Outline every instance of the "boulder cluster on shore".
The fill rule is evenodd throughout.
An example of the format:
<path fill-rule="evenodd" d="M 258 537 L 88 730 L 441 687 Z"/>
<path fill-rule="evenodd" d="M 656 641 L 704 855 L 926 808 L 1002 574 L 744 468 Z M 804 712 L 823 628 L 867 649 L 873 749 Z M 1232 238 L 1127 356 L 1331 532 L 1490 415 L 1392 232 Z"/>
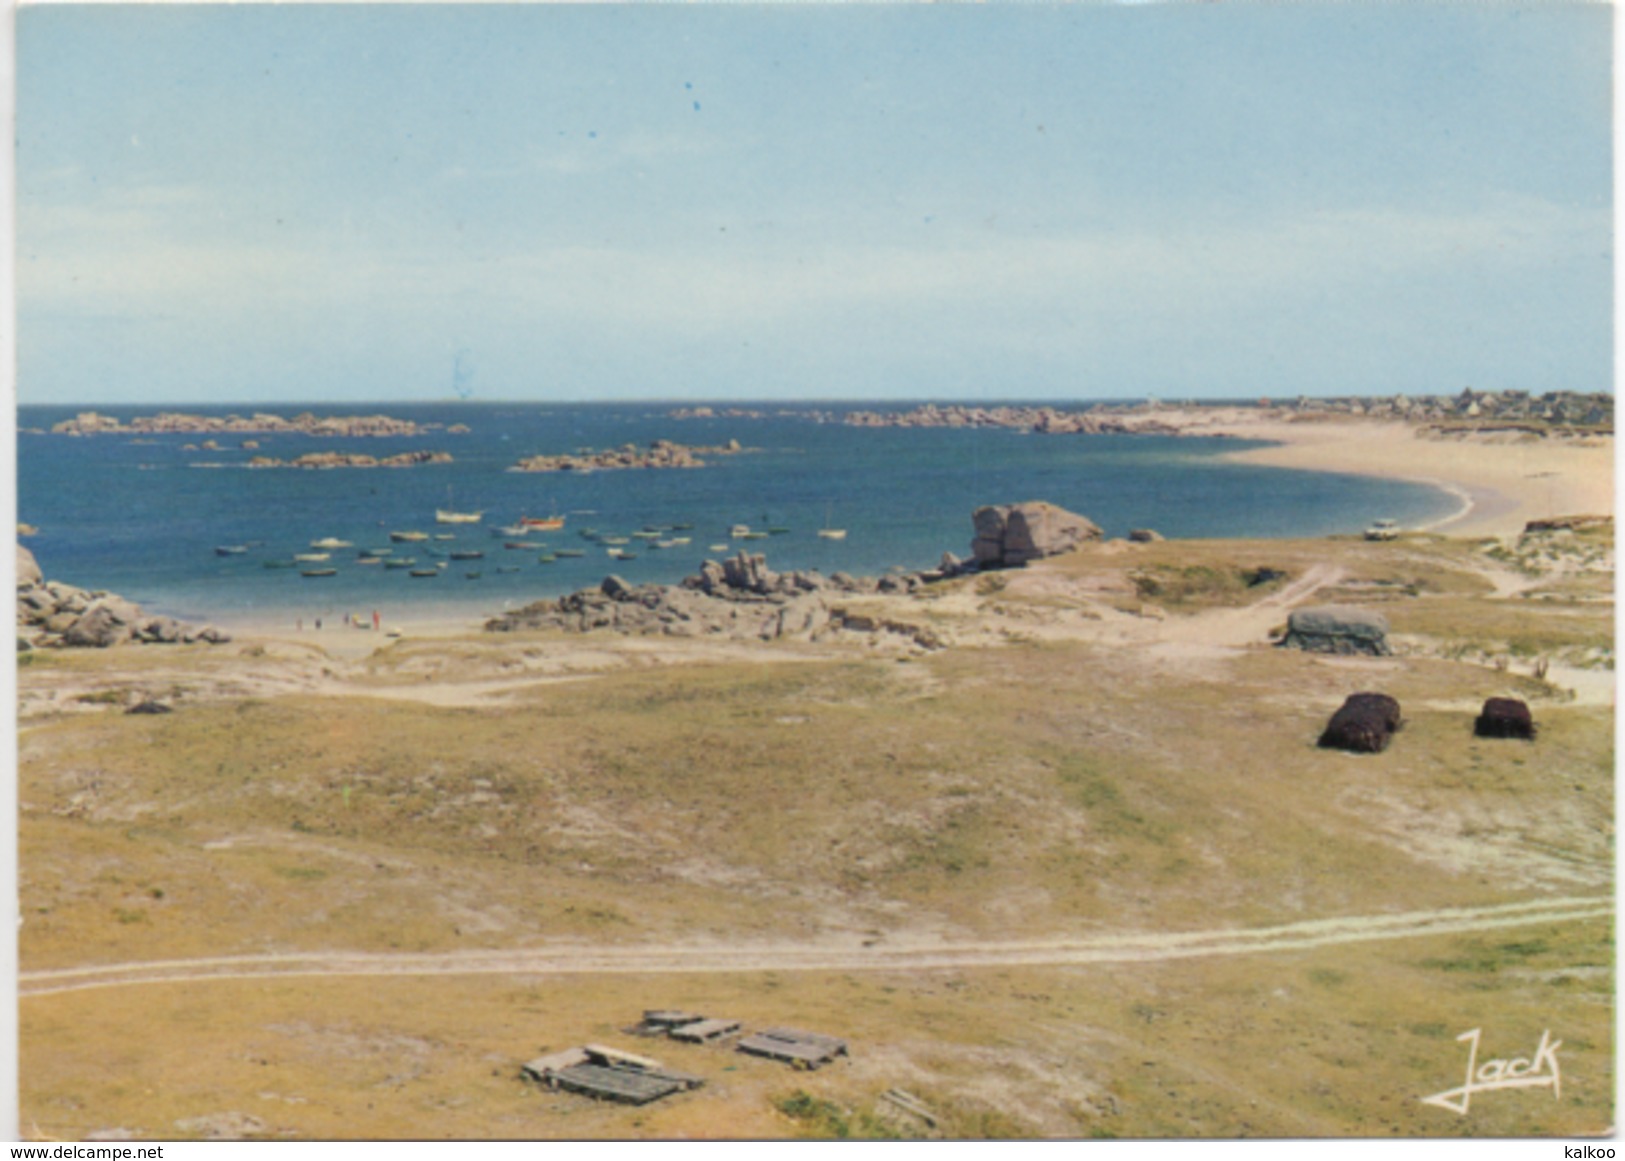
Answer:
<path fill-rule="evenodd" d="M 170 412 L 123 421 L 94 411 L 87 411 L 51 426 L 51 433 L 78 436 L 105 434 L 213 434 L 284 433 L 317 436 L 378 437 L 416 436 L 431 430 L 442 430 L 452 434 L 468 433 L 465 425 L 422 424 L 385 415 L 319 417 L 306 411 L 289 419 L 272 413 L 256 413 L 246 417 L 233 414 L 222 417 Z"/>
<path fill-rule="evenodd" d="M 720 636 L 740 640 L 818 639 L 835 630 L 896 631 L 929 648 L 941 644 L 919 626 L 894 625 L 882 619 L 851 613 L 832 603 L 832 599 L 884 593 L 906 593 L 951 574 L 960 562 L 946 557 L 943 569 L 874 578 L 859 578 L 840 572 L 824 577 L 815 570 L 776 572 L 767 567 L 764 555 L 743 552 L 723 562 L 707 560 L 698 572 L 676 585 L 632 585 L 616 575 L 607 576 L 598 587 L 538 602 L 485 623 L 488 631 L 547 629 L 586 632 L 602 629 L 626 634 L 680 636 Z"/>
<path fill-rule="evenodd" d="M 32 553 L 26 547 L 17 546 L 17 616 L 19 653 L 42 647 L 107 647 L 124 643 L 224 643 L 230 641 L 229 635 L 211 626 L 195 626 L 164 616 L 146 614 L 139 606 L 119 596 L 103 591 L 90 591 L 60 582 L 46 580 Z"/>
<path fill-rule="evenodd" d="M 521 460 L 507 470 L 519 472 L 590 471 L 643 468 L 654 469 L 704 467 L 706 462 L 700 456 L 737 454 L 743 449 L 737 440 L 730 440 L 726 445 L 706 447 L 690 447 L 663 439 L 657 439 L 644 448 L 629 443 L 618 448 L 569 454 L 532 456 Z"/>
<path fill-rule="evenodd" d="M 732 559 L 704 561 L 699 572 L 674 585 L 632 585 L 616 575 L 607 576 L 599 586 L 531 605 L 486 622 L 487 631 L 554 629 L 579 632 L 596 630 L 674 636 L 722 636 L 738 639 L 816 639 L 837 630 L 899 635 L 926 649 L 943 644 L 930 628 L 844 607 L 844 599 L 868 595 L 907 594 L 949 578 L 986 569 L 1019 567 L 1032 560 L 1067 552 L 1085 542 L 1100 539 L 1102 531 L 1088 519 L 1044 502 L 979 507 L 973 514 L 972 558 L 963 560 L 945 552 L 938 568 L 878 577 L 854 577 L 839 571 L 826 578 L 815 570 L 776 572 L 767 567 L 765 556 L 741 551 Z"/>

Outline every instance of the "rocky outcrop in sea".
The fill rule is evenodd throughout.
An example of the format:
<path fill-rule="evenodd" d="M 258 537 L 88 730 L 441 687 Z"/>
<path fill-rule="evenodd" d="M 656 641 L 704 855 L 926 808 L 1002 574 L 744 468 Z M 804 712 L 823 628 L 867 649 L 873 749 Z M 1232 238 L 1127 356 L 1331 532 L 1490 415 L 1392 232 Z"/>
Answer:
<path fill-rule="evenodd" d="M 126 643 L 150 644 L 203 642 L 216 645 L 230 641 L 230 635 L 212 626 L 195 626 L 166 616 L 146 614 L 140 606 L 109 592 L 84 590 L 61 582 L 46 580 L 33 554 L 25 547 L 17 546 L 17 604 L 18 648 L 22 653 L 35 648 L 74 647 L 106 647 Z"/>
<path fill-rule="evenodd" d="M 180 413 L 165 413 L 123 421 L 94 411 L 87 411 L 51 426 L 51 433 L 78 436 L 105 434 L 146 434 L 293 433 L 314 436 L 377 437 L 416 436 L 442 427 L 438 424 L 425 425 L 384 415 L 319 417 L 307 411 L 290 419 L 271 413 L 257 413 L 246 417 L 233 414 L 222 417 Z M 455 425 L 443 429 L 449 433 L 467 432 L 466 426 Z"/>
<path fill-rule="evenodd" d="M 255 456 L 241 466 L 252 469 L 272 469 L 285 468 L 311 470 L 322 470 L 342 468 L 401 468 L 432 464 L 446 464 L 454 462 L 452 454 L 442 451 L 418 450 L 381 458 L 362 453 L 318 452 L 305 454 L 291 460 L 283 460 L 265 456 Z M 239 466 L 214 464 L 193 464 L 197 467 Z"/>
<path fill-rule="evenodd" d="M 706 466 L 703 455 L 733 455 L 744 450 L 737 440 L 730 440 L 726 445 L 706 447 L 691 447 L 658 438 L 645 449 L 633 444 L 626 444 L 619 448 L 558 455 L 538 455 L 522 459 L 507 470 L 520 472 L 593 471 L 597 470 L 695 468 Z"/>

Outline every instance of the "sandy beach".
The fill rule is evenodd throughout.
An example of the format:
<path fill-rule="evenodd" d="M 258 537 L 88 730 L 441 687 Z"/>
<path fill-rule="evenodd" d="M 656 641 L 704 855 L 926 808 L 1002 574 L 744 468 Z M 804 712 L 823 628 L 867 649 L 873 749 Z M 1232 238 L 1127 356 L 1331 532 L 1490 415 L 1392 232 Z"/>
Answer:
<path fill-rule="evenodd" d="M 1462 510 L 1426 530 L 1461 536 L 1507 536 L 1519 534 L 1528 521 L 1545 517 L 1582 514 L 1613 515 L 1615 494 L 1612 440 L 1588 440 L 1583 443 L 1549 439 L 1514 440 L 1424 438 L 1408 425 L 1376 422 L 1254 422 L 1238 411 L 1235 418 L 1210 426 L 1212 433 L 1275 441 L 1278 445 L 1233 453 L 1238 461 L 1286 468 L 1376 476 L 1434 485 L 1462 498 Z"/>

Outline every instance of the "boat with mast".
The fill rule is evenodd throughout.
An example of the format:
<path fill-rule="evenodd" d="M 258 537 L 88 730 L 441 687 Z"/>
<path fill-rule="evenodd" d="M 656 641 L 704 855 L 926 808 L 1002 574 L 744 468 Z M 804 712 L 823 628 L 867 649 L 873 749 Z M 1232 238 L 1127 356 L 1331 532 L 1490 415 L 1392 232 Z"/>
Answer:
<path fill-rule="evenodd" d="M 824 526 L 817 531 L 817 536 L 824 539 L 835 540 L 844 540 L 848 534 L 846 530 L 831 527 L 832 505 L 827 505 Z"/>

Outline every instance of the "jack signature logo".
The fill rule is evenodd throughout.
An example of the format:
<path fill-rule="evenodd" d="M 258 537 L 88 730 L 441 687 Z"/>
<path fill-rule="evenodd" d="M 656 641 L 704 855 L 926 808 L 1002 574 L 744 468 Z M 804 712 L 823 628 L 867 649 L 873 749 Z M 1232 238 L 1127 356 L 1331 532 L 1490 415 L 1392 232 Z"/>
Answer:
<path fill-rule="evenodd" d="M 1475 1028 L 1455 1038 L 1469 1044 L 1464 1083 L 1460 1086 L 1423 1098 L 1423 1103 L 1434 1105 L 1465 1115 L 1469 1109 L 1472 1096 L 1477 1093 L 1518 1088 L 1551 1087 L 1555 1099 L 1561 1096 L 1561 1076 L 1557 1053 L 1563 1042 L 1551 1039 L 1549 1030 L 1544 1030 L 1533 1057 L 1497 1058 L 1478 1064 L 1478 1057 L 1481 1029 Z"/>

